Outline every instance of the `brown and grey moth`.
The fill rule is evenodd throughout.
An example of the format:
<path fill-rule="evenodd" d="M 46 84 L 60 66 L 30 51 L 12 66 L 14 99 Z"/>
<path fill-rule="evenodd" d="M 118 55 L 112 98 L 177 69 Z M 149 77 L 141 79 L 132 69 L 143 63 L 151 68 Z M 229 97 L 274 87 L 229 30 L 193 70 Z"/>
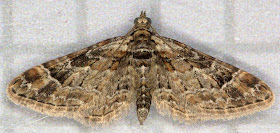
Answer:
<path fill-rule="evenodd" d="M 44 114 L 52 116 L 72 118 L 84 124 L 93 126 L 98 123 L 107 123 L 119 116 L 131 106 L 129 105 L 136 104 L 138 120 L 142 126 L 149 113 L 151 105 L 155 105 L 160 113 L 172 115 L 176 119 L 189 123 L 203 120 L 220 119 L 230 119 L 239 117 L 263 110 L 267 109 L 274 103 L 274 94 L 267 84 L 253 75 L 245 71 L 203 53 L 175 40 L 158 35 L 151 25 L 151 19 L 146 16 L 145 12 L 141 12 L 140 17 L 136 18 L 134 22 L 135 24 L 131 31 L 125 36 L 112 38 L 65 56 L 55 59 L 34 67 L 21 74 L 10 83 L 7 89 L 7 95 L 14 103 L 24 106 Z"/>

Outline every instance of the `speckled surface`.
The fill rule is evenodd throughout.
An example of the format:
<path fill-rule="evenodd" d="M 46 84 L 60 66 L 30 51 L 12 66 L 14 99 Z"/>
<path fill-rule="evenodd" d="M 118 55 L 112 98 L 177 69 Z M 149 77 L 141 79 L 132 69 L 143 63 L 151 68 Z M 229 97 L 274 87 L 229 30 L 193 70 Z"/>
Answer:
<path fill-rule="evenodd" d="M 0 102 L 0 128 L 1 132 L 96 132 L 211 132 L 275 132 L 280 129 L 279 124 L 280 119 L 279 115 L 280 71 L 280 3 L 272 0 L 262 0 L 258 1 L 242 0 L 231 1 L 207 0 L 203 1 L 191 0 L 184 2 L 172 2 L 163 0 L 153 1 L 146 0 L 140 1 L 125 0 L 114 2 L 107 0 L 103 1 L 87 0 L 77 2 L 67 0 L 55 1 L 51 0 L 15 1 L 4 0 L 0 2 L 0 34 L 0 85 L 1 89 Z M 139 125 L 134 107 L 121 119 L 103 127 L 86 127 L 71 119 L 50 117 L 16 105 L 7 98 L 5 90 L 9 82 L 19 74 L 34 66 L 89 46 L 105 39 L 124 35 L 132 28 L 134 18 L 138 17 L 141 10 L 146 10 L 147 14 L 152 20 L 152 25 L 160 35 L 175 39 L 190 46 L 226 62 L 248 71 L 265 81 L 275 93 L 276 99 L 275 104 L 268 110 L 244 117 L 228 121 L 209 121 L 188 125 L 174 121 L 171 117 L 159 115 L 153 105 L 150 113 L 143 126 Z"/>

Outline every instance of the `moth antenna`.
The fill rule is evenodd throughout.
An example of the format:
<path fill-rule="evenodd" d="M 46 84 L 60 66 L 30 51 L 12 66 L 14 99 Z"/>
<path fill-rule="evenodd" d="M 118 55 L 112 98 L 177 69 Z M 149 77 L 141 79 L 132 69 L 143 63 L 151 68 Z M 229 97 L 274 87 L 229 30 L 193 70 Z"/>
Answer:
<path fill-rule="evenodd" d="M 141 11 L 140 17 L 146 17 L 146 11 Z"/>

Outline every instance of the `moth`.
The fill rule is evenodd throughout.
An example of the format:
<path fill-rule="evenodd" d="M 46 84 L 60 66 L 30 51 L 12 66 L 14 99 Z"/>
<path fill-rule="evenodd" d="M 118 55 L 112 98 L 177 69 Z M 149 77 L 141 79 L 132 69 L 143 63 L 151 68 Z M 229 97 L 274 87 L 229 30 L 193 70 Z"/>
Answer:
<path fill-rule="evenodd" d="M 98 123 L 107 123 L 123 114 L 131 105 L 136 104 L 136 110 L 138 119 L 141 125 L 148 116 L 151 105 L 155 105 L 158 110 L 161 114 L 165 114 L 172 115 L 174 119 L 190 123 L 205 120 L 232 119 L 267 109 L 273 104 L 275 98 L 273 93 L 266 83 L 253 75 L 236 67 L 221 61 L 175 40 L 165 37 L 160 36 L 151 25 L 151 19 L 146 17 L 146 13 L 142 11 L 140 16 L 135 19 L 133 28 L 125 36 L 108 39 L 86 48 L 73 53 L 47 62 L 29 69 L 12 80 L 7 89 L 7 94 L 10 100 L 17 104 L 34 110 L 38 112 L 52 116 L 72 118 L 84 124 L 93 126 Z"/>

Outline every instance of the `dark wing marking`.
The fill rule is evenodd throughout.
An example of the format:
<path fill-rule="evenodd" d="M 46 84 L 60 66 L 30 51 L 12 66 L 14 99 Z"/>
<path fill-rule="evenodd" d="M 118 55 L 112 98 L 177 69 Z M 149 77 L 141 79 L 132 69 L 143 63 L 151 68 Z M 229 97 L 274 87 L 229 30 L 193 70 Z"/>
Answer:
<path fill-rule="evenodd" d="M 262 110 L 269 108 L 274 103 L 274 95 L 270 88 L 260 79 L 245 71 L 223 62 L 208 55 L 198 51 L 175 40 L 166 38 L 161 39 L 161 38 L 154 36 L 152 38 L 157 45 L 156 48 L 159 58 L 158 77 L 157 82 L 158 86 L 153 93 L 153 99 L 157 107 L 162 114 L 172 114 L 175 118 L 192 122 L 200 120 L 219 119 L 230 119 L 253 113 Z"/>
<path fill-rule="evenodd" d="M 102 123 L 110 121 L 113 118 L 119 116 L 121 111 L 127 109 L 128 105 L 130 104 L 133 86 L 132 78 L 129 73 L 127 66 L 128 61 L 126 61 L 127 44 L 129 43 L 129 38 L 119 37 L 114 38 L 103 41 L 97 44 L 65 56 L 55 59 L 32 68 L 21 74 L 11 82 L 7 89 L 7 93 L 10 99 L 17 104 L 27 107 L 39 112 L 53 116 L 65 116 L 73 118 L 86 124 Z"/>

